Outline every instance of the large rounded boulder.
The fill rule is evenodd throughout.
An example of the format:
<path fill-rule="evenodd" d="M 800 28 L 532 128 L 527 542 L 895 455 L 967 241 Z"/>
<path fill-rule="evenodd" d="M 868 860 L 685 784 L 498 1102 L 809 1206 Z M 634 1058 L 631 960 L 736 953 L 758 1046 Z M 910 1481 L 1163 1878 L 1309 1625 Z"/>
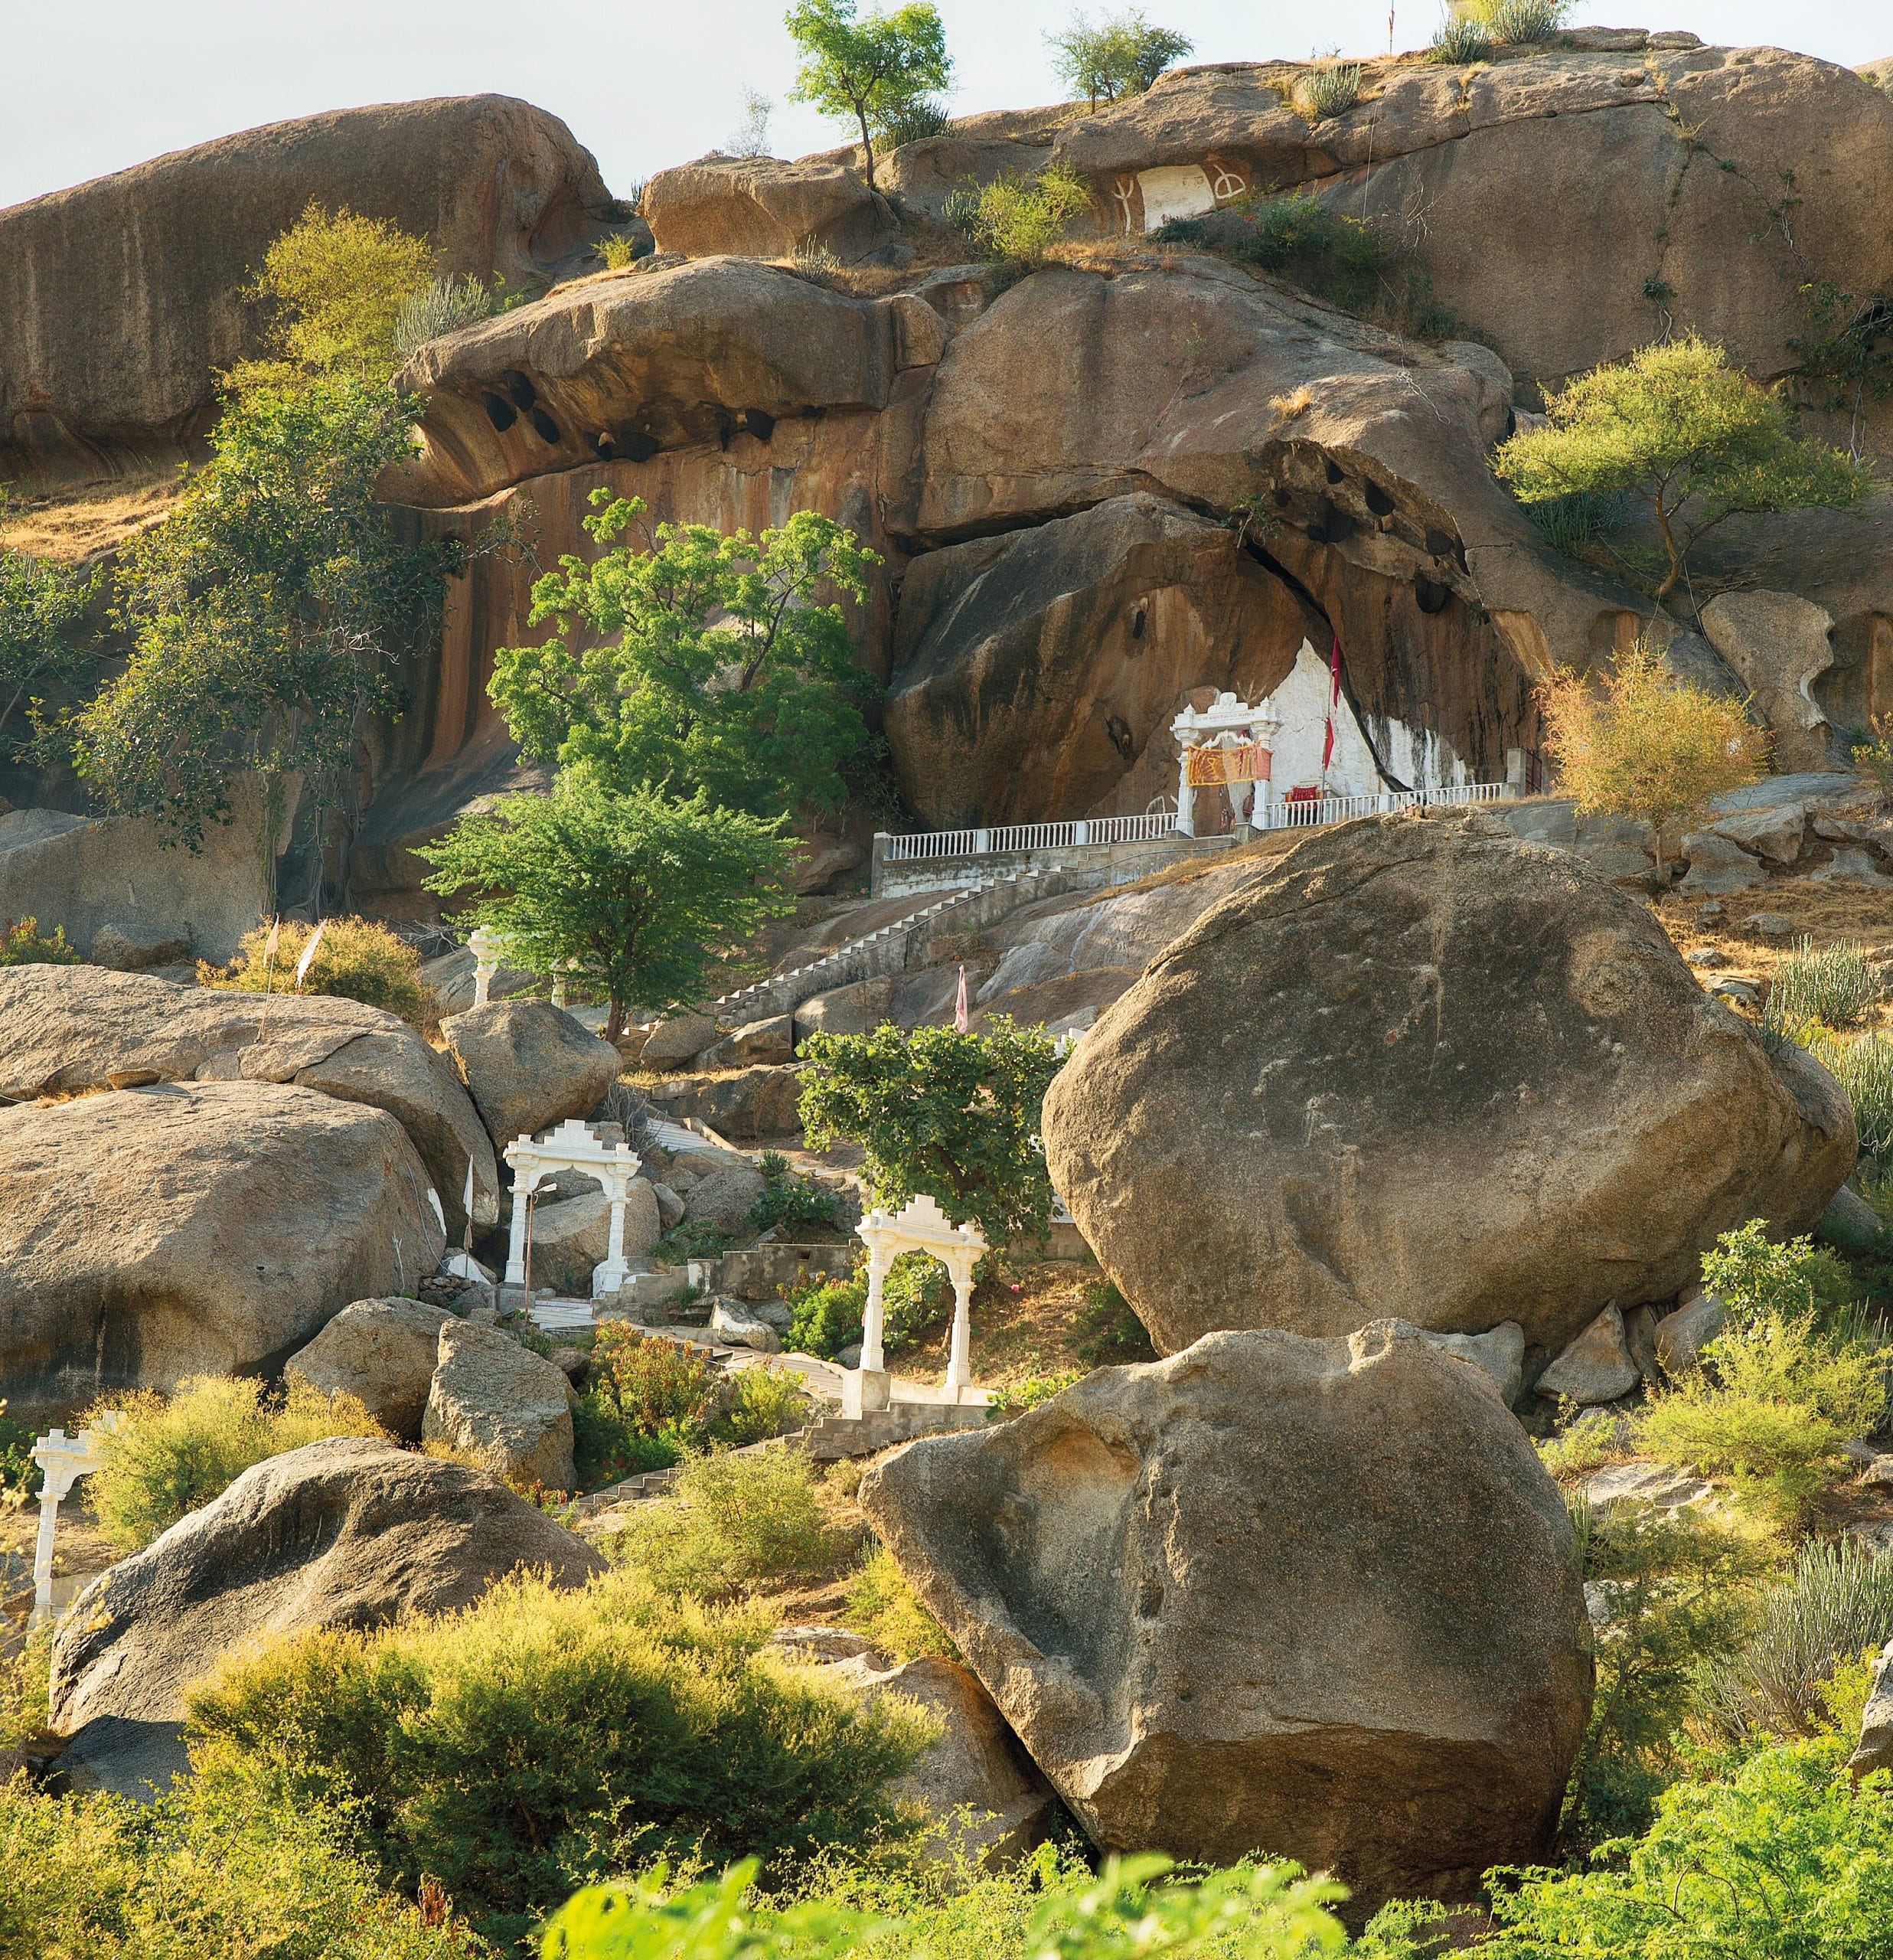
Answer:
<path fill-rule="evenodd" d="M 397 1295 L 434 1270 L 446 1245 L 422 1163 L 399 1124 L 387 1112 L 299 1087 L 241 1081 L 160 1086 L 0 1111 L 0 1379 L 18 1406 L 76 1406 L 112 1388 L 171 1388 L 191 1374 L 269 1371 L 351 1301 Z"/>
<path fill-rule="evenodd" d="M 1055 1787 L 1100 1847 L 1225 1864 L 1254 1851 L 1341 1877 L 1363 1916 L 1389 1896 L 1471 1896 L 1486 1867 L 1542 1856 L 1591 1707 L 1591 1670 L 1572 1532 L 1559 1494 L 1481 1370 L 1401 1324 L 1379 1324 L 1343 1343 L 1271 1331 L 1214 1334 L 1164 1363 L 1104 1370 L 1009 1424 L 919 1442 L 870 1472 L 860 1499 L 896 1558 Z"/>
<path fill-rule="evenodd" d="M 1539 1353 L 1561 1351 L 1604 1308 L 1673 1298 L 1720 1233 L 1757 1217 L 1783 1233 L 1810 1230 L 1855 1162 L 1855 1127 L 1839 1086 L 1797 1049 L 1769 1054 L 1749 1025 L 1703 992 L 1648 909 L 1556 850 L 1522 843 L 1487 815 L 1374 818 L 1320 832 L 1227 897 L 1161 954 L 1087 1035 L 1046 1098 L 1043 1129 L 1052 1176 L 1091 1246 L 1165 1353 L 1215 1329 L 1270 1326 L 1323 1337 L 1394 1316 L 1438 1331 L 1475 1333 L 1515 1320 Z"/>

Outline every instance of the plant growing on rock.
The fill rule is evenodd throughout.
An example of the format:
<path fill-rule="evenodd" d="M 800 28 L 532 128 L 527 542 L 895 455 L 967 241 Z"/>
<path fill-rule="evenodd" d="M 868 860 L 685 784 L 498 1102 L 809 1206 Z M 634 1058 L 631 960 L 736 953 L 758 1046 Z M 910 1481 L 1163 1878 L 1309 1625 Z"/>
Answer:
<path fill-rule="evenodd" d="M 924 99 L 948 89 L 953 70 L 938 8 L 928 0 L 909 0 L 885 15 L 877 8 L 863 18 L 857 15 L 857 0 L 798 0 L 785 16 L 785 24 L 802 57 L 791 100 L 809 103 L 827 116 L 857 123 L 863 151 L 866 180 L 871 187 L 874 179 L 873 129 Z"/>
<path fill-rule="evenodd" d="M 1685 575 L 1689 551 L 1705 534 L 1734 516 L 1810 508 L 1854 509 L 1865 498 L 1867 472 L 1844 452 L 1793 435 L 1788 405 L 1778 391 L 1761 387 L 1729 364 L 1725 350 L 1692 334 L 1640 349 L 1624 361 L 1604 364 L 1574 379 L 1547 398 L 1547 426 L 1518 432 L 1496 451 L 1493 468 L 1526 505 L 1578 494 L 1630 496 L 1647 508 L 1661 542 L 1662 559 L 1654 583 L 1655 599 L 1665 601 Z"/>
<path fill-rule="evenodd" d="M 417 1029 L 423 1028 L 436 1014 L 436 1002 L 421 978 L 419 953 L 381 922 L 351 917 L 328 919 L 301 987 L 305 993 L 348 998 L 397 1015 Z M 236 957 L 226 968 L 198 962 L 199 985 L 253 992 L 294 991 L 295 969 L 315 927 L 300 921 L 284 920 L 277 929 L 277 945 L 270 950 L 269 928 L 259 926 L 243 936 Z"/>
<path fill-rule="evenodd" d="M 1193 51 L 1193 43 L 1182 34 L 1151 25 L 1140 8 L 1107 15 L 1095 26 L 1081 12 L 1062 33 L 1045 37 L 1055 54 L 1055 73 L 1073 95 L 1084 94 L 1091 108 L 1147 91 L 1164 70 Z"/>
<path fill-rule="evenodd" d="M 1659 888 L 1666 882 L 1666 834 L 1682 819 L 1701 817 L 1713 796 L 1758 779 L 1765 766 L 1769 737 L 1744 716 L 1741 704 L 1709 693 L 1671 673 L 1655 648 L 1642 641 L 1617 656 L 1598 688 L 1568 668 L 1556 669 L 1537 691 L 1547 751 L 1558 769 L 1561 786 L 1583 812 L 1605 812 L 1636 818 L 1651 825 Z"/>
<path fill-rule="evenodd" d="M 1506 45 L 1534 45 L 1552 38 L 1572 11 L 1572 0 L 1483 0 L 1476 10 L 1476 16 L 1496 41 Z"/>
<path fill-rule="evenodd" d="M 684 797 L 701 788 L 721 807 L 771 817 L 805 804 L 832 810 L 847 799 L 848 771 L 874 750 L 863 713 L 877 691 L 857 663 L 842 609 L 824 595 L 864 599 L 868 573 L 882 561 L 846 528 L 806 511 L 757 537 L 697 525 L 660 524 L 643 550 L 614 543 L 645 514 L 645 505 L 599 489 L 584 528 L 606 550 L 589 567 L 572 555 L 534 584 L 530 624 L 556 620 L 558 636 L 541 646 L 499 649 L 489 691 L 527 756 L 583 765 L 625 791 L 660 785 Z"/>
<path fill-rule="evenodd" d="M 63 925 L 55 925 L 51 935 L 41 936 L 36 917 L 28 916 L 16 920 L 0 920 L 0 967 L 34 964 L 79 964 L 83 956 L 67 942 Z"/>
<path fill-rule="evenodd" d="M 700 998 L 707 973 L 721 953 L 732 956 L 762 924 L 794 910 L 783 884 L 795 846 L 779 834 L 779 824 L 710 805 L 703 791 L 686 800 L 649 788 L 618 793 L 583 769 L 563 771 L 550 795 L 521 794 L 501 798 L 491 811 L 466 814 L 445 837 L 417 851 L 436 867 L 426 887 L 461 900 L 451 916 L 456 926 L 484 926 L 500 934 L 523 964 L 540 972 L 564 972 L 609 1001 L 604 1038 L 615 1042 L 635 1005 L 661 1014 Z"/>
<path fill-rule="evenodd" d="M 1064 166 L 1053 166 L 1035 177 L 1006 176 L 981 187 L 955 211 L 958 223 L 971 239 L 997 263 L 1017 273 L 1042 266 L 1052 247 L 1063 240 L 1071 221 L 1092 206 L 1091 192 L 1081 178 Z"/>
<path fill-rule="evenodd" d="M 1313 67 L 1302 80 L 1297 95 L 1310 122 L 1319 122 L 1343 114 L 1359 100 L 1364 73 L 1358 64 L 1327 63 Z"/>
<path fill-rule="evenodd" d="M 501 308 L 498 296 L 470 275 L 461 279 L 436 279 L 404 303 L 397 315 L 391 337 L 395 351 L 405 359 L 429 341 L 492 316 Z"/>
<path fill-rule="evenodd" d="M 99 650 L 85 621 L 103 574 L 96 570 L 90 573 L 0 545 L 0 757 L 17 755 L 32 738 L 23 731 L 26 719 L 41 707 L 39 689 L 73 685 L 89 676 L 99 664 Z M 6 493 L 0 488 L 0 521 L 5 516 Z"/>
<path fill-rule="evenodd" d="M 1483 21 L 1462 14 L 1448 19 L 1434 34 L 1425 55 L 1429 62 L 1446 65 L 1468 65 L 1487 60 L 1492 51 L 1492 36 Z"/>
<path fill-rule="evenodd" d="M 839 1137 L 863 1146 L 863 1169 L 877 1204 L 898 1207 L 919 1193 L 933 1196 L 951 1220 L 976 1221 L 996 1251 L 1014 1240 L 1043 1240 L 1049 1223 L 1053 1194 L 1038 1131 L 1045 1094 L 1062 1061 L 1056 1046 L 1042 1029 L 1022 1029 L 1002 1015 L 983 1034 L 926 1026 L 907 1032 L 889 1024 L 861 1036 L 816 1033 L 802 1047 L 805 1070 L 798 1108 L 811 1148 L 822 1149 Z"/>

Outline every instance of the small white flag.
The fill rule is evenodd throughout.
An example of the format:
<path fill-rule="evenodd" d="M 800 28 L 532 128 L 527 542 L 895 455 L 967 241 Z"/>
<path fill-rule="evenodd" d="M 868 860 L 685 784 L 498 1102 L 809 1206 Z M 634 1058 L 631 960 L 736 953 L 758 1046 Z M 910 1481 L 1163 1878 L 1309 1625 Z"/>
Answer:
<path fill-rule="evenodd" d="M 272 921 L 264 949 L 266 970 L 266 992 L 270 991 L 270 983 L 273 969 L 273 962 L 278 947 L 280 926 L 279 918 Z"/>
<path fill-rule="evenodd" d="M 956 1031 L 963 1034 L 969 1031 L 969 1006 L 965 969 L 962 962 L 959 966 L 958 979 L 954 1024 Z"/>
<path fill-rule="evenodd" d="M 327 921 L 324 920 L 318 923 L 305 945 L 297 965 L 295 973 L 295 989 L 299 993 L 324 933 Z"/>

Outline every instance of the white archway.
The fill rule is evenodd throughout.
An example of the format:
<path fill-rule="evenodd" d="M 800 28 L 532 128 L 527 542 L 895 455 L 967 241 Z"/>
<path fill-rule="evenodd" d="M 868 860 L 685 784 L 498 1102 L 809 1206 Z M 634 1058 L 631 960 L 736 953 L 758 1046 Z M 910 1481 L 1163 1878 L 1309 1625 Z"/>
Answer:
<path fill-rule="evenodd" d="M 853 1416 L 890 1406 L 890 1377 L 885 1364 L 883 1290 L 886 1274 L 900 1253 L 916 1250 L 937 1259 L 945 1266 L 955 1289 L 955 1302 L 945 1386 L 947 1401 L 972 1400 L 970 1361 L 970 1301 L 974 1266 L 989 1247 L 977 1225 L 951 1223 L 931 1195 L 915 1196 L 896 1214 L 877 1207 L 867 1213 L 857 1228 L 869 1252 L 860 1365 L 844 1377 L 844 1414 Z"/>

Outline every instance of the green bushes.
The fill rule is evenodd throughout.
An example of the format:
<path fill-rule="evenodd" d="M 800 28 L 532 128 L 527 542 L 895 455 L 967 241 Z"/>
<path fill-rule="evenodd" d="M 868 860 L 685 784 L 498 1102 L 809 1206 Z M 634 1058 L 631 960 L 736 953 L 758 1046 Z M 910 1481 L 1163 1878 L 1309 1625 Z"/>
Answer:
<path fill-rule="evenodd" d="M 631 269 L 638 256 L 638 240 L 628 233 L 609 233 L 598 240 L 596 247 L 599 256 L 608 270 L 622 271 Z"/>
<path fill-rule="evenodd" d="M 1114 1283 L 1101 1279 L 1088 1283 L 1085 1289 L 1085 1303 L 1072 1325 L 1072 1347 L 1080 1359 L 1090 1367 L 1153 1362 L 1157 1357 L 1147 1332 Z"/>
<path fill-rule="evenodd" d="M 403 357 L 411 357 L 425 342 L 492 316 L 499 310 L 499 299 L 478 279 L 469 275 L 459 279 L 436 278 L 403 305 L 393 325 L 393 340 L 395 350 Z"/>
<path fill-rule="evenodd" d="M 1428 61 L 1447 65 L 1468 65 L 1489 59 L 1492 49 L 1492 37 L 1482 21 L 1464 16 L 1448 19 L 1434 34 L 1425 54 Z"/>
<path fill-rule="evenodd" d="M 40 935 L 37 917 L 24 916 L 15 921 L 0 921 L 0 967 L 40 963 L 56 964 L 80 963 L 83 956 L 66 942 L 63 925 L 55 925 L 50 938 Z"/>
<path fill-rule="evenodd" d="M 0 1960 L 470 1960 L 486 1952 L 459 1924 L 442 1924 L 437 1903 L 424 1913 L 381 1890 L 370 1867 L 351 1845 L 348 1819 L 328 1806 L 291 1796 L 263 1765 L 227 1763 L 212 1775 L 182 1779 L 172 1792 L 149 1807 L 104 1793 L 64 1799 L 36 1790 L 22 1775 L 0 1785 Z"/>
<path fill-rule="evenodd" d="M 1893 1560 L 1878 1557 L 1855 1540 L 1810 1543 L 1803 1547 L 1787 1577 L 1764 1595 L 1754 1628 L 1739 1651 L 1706 1667 L 1700 1686 L 1700 1704 L 1706 1723 L 1730 1742 L 1818 1734 L 1826 1726 L 1823 1687 L 1838 1668 L 1893 1639 Z"/>
<path fill-rule="evenodd" d="M 752 1211 L 749 1223 L 757 1234 L 777 1228 L 793 1242 L 793 1234 L 813 1229 L 833 1232 L 837 1225 L 839 1201 L 837 1194 L 808 1179 L 791 1176 L 787 1159 L 778 1152 L 765 1152 L 759 1165 L 765 1187 Z"/>
<path fill-rule="evenodd" d="M 791 1292 L 789 1302 L 792 1318 L 786 1344 L 790 1348 L 831 1360 L 862 1338 L 867 1292 L 866 1279 L 859 1266 L 850 1278 L 805 1283 Z M 951 1283 L 942 1264 L 923 1252 L 912 1251 L 899 1255 L 884 1277 L 883 1289 L 883 1341 L 887 1352 L 896 1351 L 950 1308 Z"/>
<path fill-rule="evenodd" d="M 864 1279 L 829 1279 L 796 1289 L 791 1295 L 791 1321 L 785 1344 L 791 1350 L 832 1361 L 846 1347 L 860 1342 L 863 1336 L 866 1289 Z"/>
<path fill-rule="evenodd" d="M 947 220 L 1000 264 L 1021 272 L 1043 265 L 1051 248 L 1064 239 L 1071 221 L 1091 207 L 1091 192 L 1082 178 L 1066 167 L 1056 165 L 1032 178 L 1010 175 L 949 198 L 946 207 Z"/>
<path fill-rule="evenodd" d="M 1239 262 L 1285 279 L 1350 312 L 1364 314 L 1384 309 L 1390 292 L 1390 254 L 1376 233 L 1364 223 L 1333 211 L 1313 194 L 1244 200 L 1232 207 L 1243 227 L 1225 249 Z M 1203 220 L 1172 220 L 1154 234 L 1160 242 L 1209 243 L 1212 234 Z"/>
<path fill-rule="evenodd" d="M 925 1655 L 956 1658 L 951 1642 L 912 1588 L 886 1547 L 876 1545 L 871 1549 L 848 1579 L 845 1623 L 870 1640 L 887 1658 L 898 1662 Z"/>
<path fill-rule="evenodd" d="M 1812 1315 L 1825 1321 L 1855 1298 L 1856 1282 L 1843 1260 L 1805 1235 L 1778 1243 L 1770 1241 L 1760 1220 L 1752 1220 L 1738 1230 L 1723 1234 L 1702 1261 L 1702 1285 L 1720 1298 L 1732 1320 L 1745 1327 L 1766 1318 Z"/>
<path fill-rule="evenodd" d="M 556 1592 L 529 1576 L 503 1583 L 462 1614 L 397 1624 L 365 1635 L 325 1632 L 285 1642 L 237 1664 L 194 1704 L 191 1733 L 201 1762 L 279 1762 L 298 1795 L 349 1803 L 383 1881 L 413 1892 L 429 1873 L 482 1933 L 501 1944 L 518 1938 L 577 1885 L 661 1855 L 802 1857 L 828 1846 L 860 1846 L 899 1826 L 879 1792 L 938 1733 L 908 1707 L 863 1707 L 845 1693 L 763 1655 L 767 1619 L 743 1612 L 717 1614 L 661 1596 L 639 1571 L 618 1570 L 577 1592 Z"/>
<path fill-rule="evenodd" d="M 725 1599 L 743 1593 L 763 1581 L 792 1576 L 816 1576 L 829 1570 L 844 1547 L 829 1524 L 816 1491 L 808 1459 L 800 1451 L 787 1446 L 771 1449 L 694 1457 L 683 1468 L 673 1495 L 641 1503 L 612 1546 L 615 1557 L 641 1572 L 659 1592 L 677 1598 Z"/>
<path fill-rule="evenodd" d="M 1813 1021 L 1836 1030 L 1855 1027 L 1881 996 L 1878 971 L 1859 944 L 1837 943 L 1816 950 L 1810 938 L 1803 937 L 1776 969 L 1771 980 L 1769 1002 L 1771 1016 L 1789 1029 Z"/>
<path fill-rule="evenodd" d="M 880 149 L 884 155 L 906 145 L 929 139 L 945 133 L 951 126 L 951 117 L 944 103 L 930 99 L 920 98 L 892 105 L 880 114 L 875 133 Z"/>
<path fill-rule="evenodd" d="M 1618 1960 L 1888 1960 L 1893 1954 L 1893 1802 L 1884 1775 L 1856 1786 L 1841 1768 L 1847 1745 L 1834 1738 L 1762 1749 L 1735 1766 L 1725 1779 L 1679 1782 L 1660 1800 L 1655 1826 L 1614 1867 L 1569 1875 L 1525 1873 L 1517 1892 L 1496 1891 L 1493 1902 L 1501 1930 L 1478 1950 L 1483 1960 L 1545 1960 L 1578 1954 Z"/>
<path fill-rule="evenodd" d="M 1879 1159 L 1893 1156 L 1893 1043 L 1875 1034 L 1851 1041 L 1816 1035 L 1810 1050 L 1841 1085 L 1852 1108 L 1862 1153 Z"/>
<path fill-rule="evenodd" d="M 321 926 L 321 937 L 302 983 L 302 991 L 349 998 L 397 1015 L 418 1029 L 425 1026 L 436 1011 L 435 1003 L 419 978 L 419 953 L 380 922 L 351 917 L 328 919 Z M 315 928 L 296 920 L 282 920 L 273 952 L 269 948 L 269 929 L 260 926 L 241 939 L 237 957 L 226 969 L 200 961 L 197 975 L 201 986 L 253 991 L 292 992 L 295 968 Z"/>
<path fill-rule="evenodd" d="M 1318 122 L 1343 114 L 1358 101 L 1364 75 L 1359 65 L 1335 63 L 1314 67 L 1303 77 L 1297 92 L 1301 106 L 1311 122 Z"/>
<path fill-rule="evenodd" d="M 101 1529 L 128 1553 L 145 1545 L 184 1516 L 214 1500 L 243 1471 L 270 1457 L 331 1436 L 384 1436 L 358 1400 L 343 1393 L 326 1395 L 304 1383 L 292 1382 L 283 1399 L 266 1399 L 261 1383 L 243 1377 L 201 1377 L 187 1379 L 169 1399 L 149 1390 L 103 1400 L 81 1419 L 94 1430 L 103 1466 L 90 1478 L 90 1493 Z M 100 1419 L 109 1410 L 118 1413 L 117 1426 L 106 1429 Z"/>
<path fill-rule="evenodd" d="M 1241 1866 L 1176 1883 L 1157 1883 L 1171 1869 L 1164 1858 L 1108 1859 L 1099 1873 L 1048 1845 L 1013 1871 L 959 1873 L 950 1888 L 896 1872 L 818 1870 L 792 1900 L 768 1905 L 746 1896 L 756 1873 L 752 1865 L 674 1893 L 660 1870 L 635 1886 L 604 1888 L 575 1897 L 546 1932 L 543 1960 L 1306 1960 L 1345 1945 L 1342 1929 L 1326 1908 L 1345 1894 L 1329 1880 L 1304 1879 L 1294 1866 Z"/>
<path fill-rule="evenodd" d="M 1489 0 L 1480 10 L 1481 20 L 1494 41 L 1506 45 L 1532 45 L 1547 41 L 1557 32 L 1571 10 L 1572 0 Z"/>

